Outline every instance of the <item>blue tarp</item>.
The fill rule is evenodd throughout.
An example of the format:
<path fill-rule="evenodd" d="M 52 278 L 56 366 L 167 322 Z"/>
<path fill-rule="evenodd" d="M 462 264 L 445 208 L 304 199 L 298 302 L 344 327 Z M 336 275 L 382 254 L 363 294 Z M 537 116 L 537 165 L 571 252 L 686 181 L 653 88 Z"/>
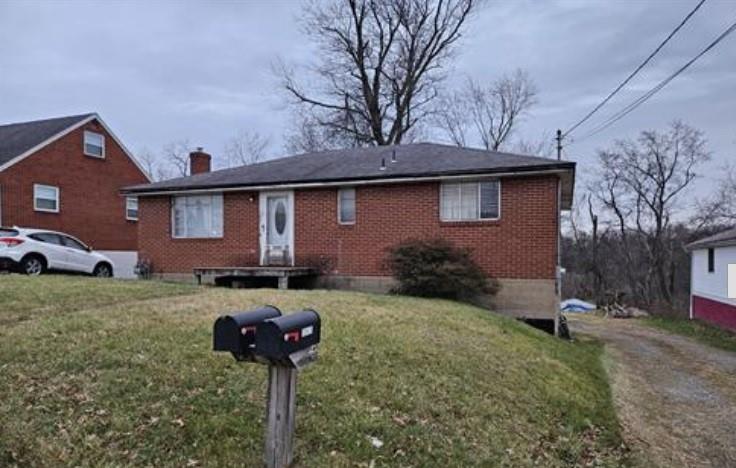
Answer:
<path fill-rule="evenodd" d="M 571 298 L 561 302 L 560 305 L 560 310 L 566 312 L 589 312 L 594 310 L 598 307 L 594 304 L 575 298 Z"/>

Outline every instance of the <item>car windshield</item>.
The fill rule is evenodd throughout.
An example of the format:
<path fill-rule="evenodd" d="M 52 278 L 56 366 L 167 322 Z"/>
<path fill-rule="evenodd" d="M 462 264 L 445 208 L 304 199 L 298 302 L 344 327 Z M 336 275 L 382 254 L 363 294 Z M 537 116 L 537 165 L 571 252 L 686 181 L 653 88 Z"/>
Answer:
<path fill-rule="evenodd" d="M 0 237 L 16 237 L 19 233 L 19 231 L 14 229 L 6 228 L 0 228 Z"/>

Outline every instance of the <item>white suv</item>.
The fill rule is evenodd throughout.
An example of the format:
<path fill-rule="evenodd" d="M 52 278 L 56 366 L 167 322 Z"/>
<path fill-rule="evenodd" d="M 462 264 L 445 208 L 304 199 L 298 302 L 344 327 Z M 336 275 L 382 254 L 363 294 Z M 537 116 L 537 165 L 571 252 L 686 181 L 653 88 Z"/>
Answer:
<path fill-rule="evenodd" d="M 100 277 L 113 277 L 113 262 L 107 257 L 94 251 L 76 238 L 63 233 L 45 230 L 21 228 L 17 227 L 9 228 L 0 227 L 0 268 L 13 269 L 18 270 L 29 275 L 39 275 L 49 270 L 61 270 L 85 273 Z"/>

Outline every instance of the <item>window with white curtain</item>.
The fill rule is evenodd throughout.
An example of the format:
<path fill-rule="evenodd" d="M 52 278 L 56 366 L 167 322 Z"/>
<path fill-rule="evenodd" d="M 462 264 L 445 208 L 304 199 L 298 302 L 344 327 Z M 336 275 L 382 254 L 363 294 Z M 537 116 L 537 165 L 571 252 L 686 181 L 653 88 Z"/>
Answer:
<path fill-rule="evenodd" d="M 343 188 L 338 190 L 338 220 L 340 224 L 354 224 L 356 217 L 356 208 L 355 204 L 356 196 L 356 192 L 355 188 Z"/>
<path fill-rule="evenodd" d="M 223 237 L 223 198 L 221 194 L 215 195 L 179 196 L 174 197 L 172 205 L 172 230 L 174 238 L 212 238 Z"/>
<path fill-rule="evenodd" d="M 491 220 L 500 218 L 500 183 L 497 179 L 492 181 L 452 183 L 441 183 L 440 198 L 440 212 L 441 220 L 449 221 Z"/>

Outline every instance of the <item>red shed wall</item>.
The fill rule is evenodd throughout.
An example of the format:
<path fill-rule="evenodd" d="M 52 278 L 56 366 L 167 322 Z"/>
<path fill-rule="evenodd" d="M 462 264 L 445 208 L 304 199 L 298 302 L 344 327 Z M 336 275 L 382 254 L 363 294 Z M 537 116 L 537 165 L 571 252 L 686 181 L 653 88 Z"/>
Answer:
<path fill-rule="evenodd" d="M 148 182 L 147 178 L 124 151 L 97 121 L 93 121 L 48 145 L 0 173 L 1 220 L 3 225 L 13 225 L 62 231 L 71 234 L 99 250 L 137 250 L 137 222 L 125 220 L 125 198 L 119 194 L 119 190 L 126 186 Z M 33 187 L 35 183 L 60 187 L 60 213 L 34 212 Z M 105 158 L 101 159 L 85 156 L 83 150 L 83 130 L 90 130 L 105 135 Z"/>
<path fill-rule="evenodd" d="M 705 321 L 717 326 L 734 331 L 736 331 L 736 305 L 707 298 L 696 295 L 692 295 L 692 306 L 693 318 Z"/>

